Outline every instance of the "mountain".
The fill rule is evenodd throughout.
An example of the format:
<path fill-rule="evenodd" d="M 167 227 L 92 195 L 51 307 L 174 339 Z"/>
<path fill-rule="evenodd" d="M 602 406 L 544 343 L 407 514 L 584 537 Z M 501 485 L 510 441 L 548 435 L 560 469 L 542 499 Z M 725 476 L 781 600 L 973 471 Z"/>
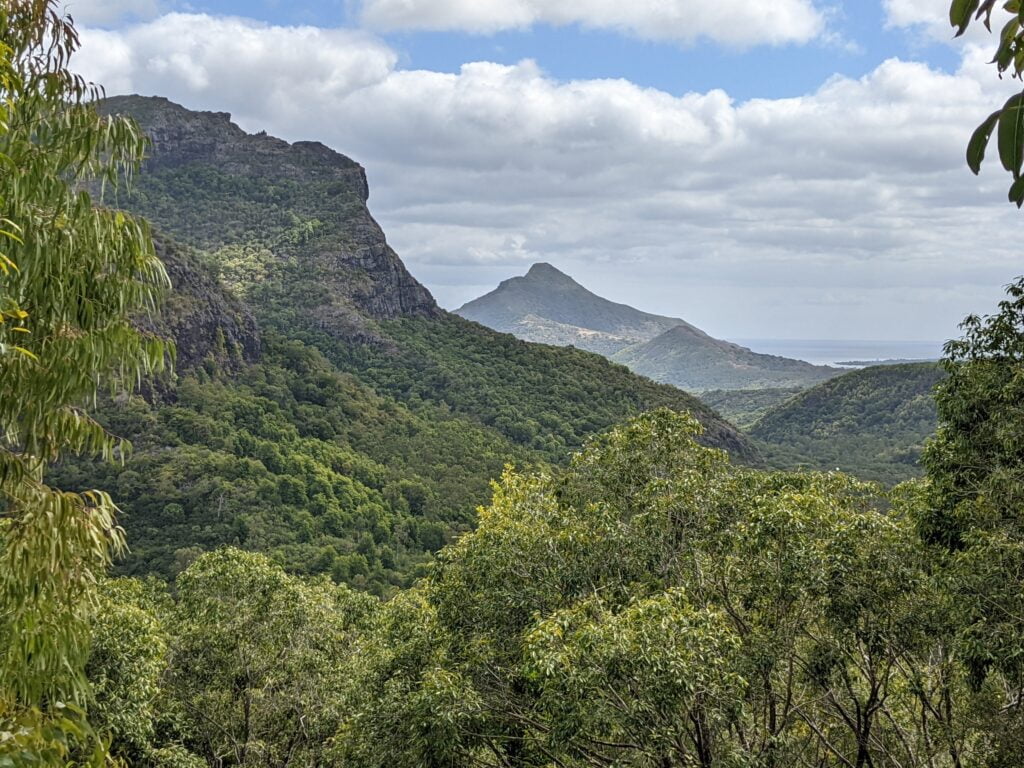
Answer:
<path fill-rule="evenodd" d="M 550 264 L 534 264 L 525 276 L 505 280 L 493 291 L 460 307 L 455 313 L 489 327 L 531 341 L 561 346 L 573 346 L 602 354 L 644 376 L 688 390 L 782 388 L 807 386 L 839 374 L 840 370 L 776 356 L 760 354 L 730 342 L 718 340 L 681 319 L 651 314 L 599 297 Z"/>
<path fill-rule="evenodd" d="M 525 276 L 505 280 L 493 291 L 454 310 L 459 315 L 497 330 L 515 335 L 526 340 L 562 346 L 573 346 L 609 356 L 638 342 L 648 340 L 676 326 L 692 327 L 679 319 L 650 314 L 597 296 L 549 263 L 533 264 Z"/>
<path fill-rule="evenodd" d="M 321 573 L 382 595 L 411 582 L 429 561 L 432 552 L 473 525 L 475 512 L 508 462 L 524 468 L 562 463 L 591 436 L 642 411 L 662 407 L 692 411 L 705 425 L 705 443 L 729 450 L 741 462 L 759 460 L 751 441 L 712 410 L 678 389 L 648 381 L 594 353 L 526 343 L 444 312 L 402 264 L 368 211 L 366 175 L 358 164 L 318 143 L 285 141 L 240 130 L 225 113 L 193 112 L 164 99 L 133 96 L 107 99 L 102 110 L 134 115 L 152 139 L 151 155 L 127 191 L 108 192 L 105 202 L 143 215 L 151 221 L 175 287 L 153 328 L 176 339 L 180 351 L 176 368 L 155 397 L 109 404 L 99 416 L 113 431 L 132 440 L 135 450 L 122 466 L 74 460 L 55 468 L 55 481 L 69 488 L 103 487 L 115 493 L 131 548 L 122 572 L 174 575 L 200 552 L 227 544 L 268 552 L 294 572 Z"/>
<path fill-rule="evenodd" d="M 807 390 L 769 411 L 751 428 L 750 434 L 760 442 L 770 464 L 784 468 L 805 467 L 823 470 L 839 469 L 869 479 L 887 482 L 898 482 L 921 474 L 918 462 L 924 441 L 935 432 L 937 421 L 933 390 L 946 374 L 937 362 L 876 366 L 850 372 Z"/>

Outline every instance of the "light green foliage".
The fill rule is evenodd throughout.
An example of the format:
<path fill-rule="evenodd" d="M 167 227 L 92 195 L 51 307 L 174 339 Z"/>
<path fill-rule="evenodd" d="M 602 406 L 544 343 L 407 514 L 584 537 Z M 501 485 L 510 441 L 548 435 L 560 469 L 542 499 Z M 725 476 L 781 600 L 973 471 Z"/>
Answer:
<path fill-rule="evenodd" d="M 95 580 L 123 544 L 110 498 L 102 492 L 62 493 L 44 484 L 44 464 L 68 453 L 111 458 L 126 448 L 92 419 L 85 409 L 101 386 L 114 393 L 135 385 L 140 377 L 164 364 L 165 345 L 138 333 L 129 322 L 133 314 L 149 311 L 167 282 L 144 224 L 120 212 L 100 207 L 78 185 L 87 178 L 112 186 L 140 160 L 145 141 L 132 120 L 100 118 L 87 102 L 98 93 L 66 68 L 78 42 L 74 29 L 59 16 L 56 3 L 43 0 L 12 0 L 0 6 L 0 157 L 5 167 L 0 176 L 0 218 L 4 223 L 0 284 L 0 512 L 5 519 L 0 560 L 0 732 L 0 755 L 8 750 L 9 720 L 51 721 L 63 730 L 72 704 L 83 705 L 88 697 L 83 672 L 88 650 L 87 618 L 95 603 Z M 31 749 L 15 750 L 15 760 L 32 760 Z M 83 722 L 70 737 L 80 740 L 87 729 Z M 68 747 L 64 740 L 54 748 L 61 753 Z"/>
<path fill-rule="evenodd" d="M 367 626 L 358 651 L 351 659 L 348 697 L 349 713 L 339 729 L 332 750 L 333 764 L 379 768 L 445 768 L 458 765 L 472 738 L 469 734 L 478 733 L 482 718 L 480 697 L 464 677 L 448 663 L 442 627 L 438 623 L 435 608 L 418 587 L 402 593 L 382 607 Z"/>
<path fill-rule="evenodd" d="M 114 744 L 112 755 L 130 765 L 139 765 L 147 756 L 154 738 L 154 724 L 161 679 L 167 664 L 168 629 L 161 620 L 159 599 L 150 586 L 138 581 L 120 579 L 101 582 L 99 600 L 91 621 L 91 647 L 86 672 L 91 685 L 90 720 L 97 733 Z"/>
<path fill-rule="evenodd" d="M 166 687 L 187 747 L 214 765 L 265 766 L 320 764 L 325 747 L 340 722 L 345 660 L 353 648 L 354 630 L 371 615 L 376 601 L 325 581 L 306 582 L 287 574 L 262 556 L 229 549 L 204 555 L 177 578 L 178 600 L 172 614 L 171 666 Z"/>
<path fill-rule="evenodd" d="M 723 766 L 743 764 L 742 755 L 736 749 L 716 744 L 713 736 L 726 728 L 733 719 L 745 683 L 737 672 L 736 654 L 741 642 L 722 615 L 709 609 L 696 610 L 681 589 L 670 589 L 656 596 L 640 599 L 617 611 L 609 608 L 598 598 L 583 601 L 542 621 L 525 639 L 526 673 L 539 688 L 538 715 L 552 724 L 541 750 L 553 754 L 576 755 L 582 763 L 603 753 L 632 753 L 631 762 L 663 762 L 669 754 L 684 760 L 696 758 Z"/>
<path fill-rule="evenodd" d="M 907 517 L 883 511 L 888 503 L 872 488 L 839 475 L 764 474 L 730 467 L 723 454 L 694 443 L 696 424 L 685 416 L 659 412 L 640 417 L 588 445 L 567 470 L 556 475 L 506 473 L 476 530 L 442 552 L 437 570 L 402 609 L 422 617 L 417 634 L 371 632 L 369 669 L 360 686 L 370 704 L 346 726 L 341 742 L 353 765 L 386 765 L 413 750 L 423 765 L 634 766 L 944 765 L 967 750 L 959 711 L 944 716 L 934 704 L 964 682 L 948 670 L 949 621 L 937 607 L 942 592 L 924 568 L 923 554 Z M 414 655 L 387 653 L 396 636 L 418 638 Z M 901 509 L 920 500 L 909 488 L 896 500 Z M 417 722 L 415 735 L 394 725 L 399 721 Z M 423 757 L 442 737 L 447 751 Z"/>
<path fill-rule="evenodd" d="M 917 517 L 921 537 L 952 555 L 948 572 L 961 610 L 960 645 L 974 684 L 991 692 L 998 691 L 1000 702 L 987 719 L 992 733 L 997 735 L 997 753 L 1004 760 L 1024 748 L 1024 708 L 1017 692 L 1024 683 L 1024 589 L 1024 521 L 1024 278 L 1009 285 L 1007 298 L 992 317 L 969 316 L 963 324 L 964 338 L 947 343 L 944 365 L 949 376 L 937 391 L 939 430 L 924 454 L 931 485 L 929 503 L 918 510 Z"/>

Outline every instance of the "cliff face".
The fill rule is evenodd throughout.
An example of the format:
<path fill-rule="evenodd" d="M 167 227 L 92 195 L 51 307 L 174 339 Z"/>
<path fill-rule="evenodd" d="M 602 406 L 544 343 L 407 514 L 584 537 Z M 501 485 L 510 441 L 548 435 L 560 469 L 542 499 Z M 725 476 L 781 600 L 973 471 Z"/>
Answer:
<path fill-rule="evenodd" d="M 147 329 L 174 340 L 176 347 L 176 370 L 183 372 L 196 368 L 209 360 L 222 369 L 233 370 L 243 364 L 257 361 L 260 354 L 260 334 L 256 320 L 246 306 L 224 289 L 217 279 L 184 248 L 158 236 L 155 240 L 157 254 L 165 266 L 174 288 L 154 322 L 145 323 Z"/>
<path fill-rule="evenodd" d="M 157 330 L 177 339 L 180 372 L 213 361 L 220 370 L 229 370 L 259 355 L 259 334 L 316 349 L 332 365 L 383 395 L 424 410 L 442 440 L 437 455 L 458 456 L 468 436 L 482 432 L 497 439 L 496 457 L 511 447 L 560 462 L 592 434 L 648 409 L 662 406 L 691 411 L 706 425 L 705 441 L 749 460 L 757 453 L 743 435 L 685 392 L 649 382 L 601 359 L 577 351 L 527 345 L 445 313 L 402 264 L 367 209 L 368 187 L 361 165 L 317 142 L 288 142 L 241 130 L 225 113 L 193 112 L 159 97 L 115 97 L 100 105 L 105 112 L 132 115 L 153 140 L 150 156 L 129 190 L 118 190 L 104 202 L 141 214 L 182 247 L 160 246 L 176 289 Z M 268 343 L 262 364 L 274 365 L 274 346 Z M 443 474 L 459 471 L 441 462 L 435 466 Z M 618 305 L 615 312 L 637 313 Z M 432 420 L 443 413 L 443 425 Z"/>
<path fill-rule="evenodd" d="M 124 204 L 152 220 L 177 239 L 216 255 L 226 248 L 261 250 L 269 276 L 259 287 L 264 300 L 298 308 L 315 324 L 343 335 L 370 333 L 365 320 L 411 316 L 432 317 L 441 313 L 429 292 L 409 274 L 367 209 L 368 187 L 364 169 L 357 163 L 317 142 L 288 142 L 263 134 L 248 134 L 232 122 L 226 112 L 193 112 L 162 98 L 129 96 L 109 98 L 102 105 L 103 112 L 132 114 L 152 140 L 151 153 Z"/>

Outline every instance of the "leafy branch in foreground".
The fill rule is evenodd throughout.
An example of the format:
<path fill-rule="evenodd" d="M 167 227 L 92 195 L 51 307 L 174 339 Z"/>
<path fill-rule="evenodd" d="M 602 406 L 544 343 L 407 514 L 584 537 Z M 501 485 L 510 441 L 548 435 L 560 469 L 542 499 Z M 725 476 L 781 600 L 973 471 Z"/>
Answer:
<path fill-rule="evenodd" d="M 992 136 L 996 135 L 998 154 L 1004 169 L 1012 174 L 1013 181 L 1008 194 L 1009 200 L 1021 208 L 1024 202 L 1024 91 L 1012 96 L 978 126 L 968 143 L 967 152 L 967 163 L 972 172 L 978 175 Z M 1014 79 L 1024 79 L 1024 10 L 1020 0 L 1009 0 L 1001 6 L 1010 16 L 999 33 L 999 43 L 992 62 L 997 66 L 1000 78 L 1008 71 Z M 993 14 L 996 10 L 997 0 L 953 0 L 950 9 L 950 21 L 958 37 L 964 34 L 972 23 L 981 22 L 991 32 Z"/>
<path fill-rule="evenodd" d="M 132 388 L 143 376 L 163 366 L 167 348 L 163 342 L 141 334 L 132 326 L 132 316 L 153 310 L 168 281 L 154 250 L 147 226 L 118 211 L 98 207 L 81 186 L 86 179 L 114 185 L 135 168 L 142 157 L 146 141 L 132 120 L 99 117 L 91 104 L 101 93 L 66 67 L 79 42 L 76 32 L 53 0 L 8 0 L 0 8 L 0 158 L 5 168 L 0 177 L 0 321 L 0 754 L 16 764 L 63 761 L 75 747 L 102 755 L 83 715 L 89 692 L 84 673 L 89 643 L 88 620 L 96 599 L 95 581 L 124 544 L 110 496 L 100 491 L 68 493 L 47 486 L 44 473 L 47 464 L 70 452 L 114 459 L 128 447 L 91 418 L 87 409 L 102 386 L 112 394 Z"/>

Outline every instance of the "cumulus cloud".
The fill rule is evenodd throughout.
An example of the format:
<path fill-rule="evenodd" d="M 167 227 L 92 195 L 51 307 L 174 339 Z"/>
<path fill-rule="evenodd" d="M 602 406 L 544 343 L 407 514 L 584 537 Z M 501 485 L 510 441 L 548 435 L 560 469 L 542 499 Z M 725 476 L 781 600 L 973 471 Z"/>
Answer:
<path fill-rule="evenodd" d="M 883 7 L 888 25 L 897 27 L 924 26 L 943 31 L 947 37 L 951 37 L 948 10 L 948 3 L 940 2 L 933 0 L 883 0 Z"/>
<path fill-rule="evenodd" d="M 955 29 L 950 25 L 949 12 L 949 2 L 932 0 L 882 0 L 883 9 L 887 26 L 891 28 L 903 28 L 924 36 L 927 40 L 961 46 L 978 45 L 995 46 L 999 39 L 991 33 L 979 22 L 972 23 L 964 35 L 954 39 Z M 1001 14 L 1008 21 L 1010 16 L 998 8 L 993 16 L 993 28 L 997 29 L 1003 25 L 999 20 Z"/>
<path fill-rule="evenodd" d="M 148 19 L 157 16 L 167 4 L 161 0 L 65 0 L 62 5 L 62 9 L 71 15 L 79 24 L 102 25 L 115 24 L 126 19 Z"/>
<path fill-rule="evenodd" d="M 767 44 L 805 43 L 822 34 L 826 28 L 824 16 L 811 0 L 717 0 L 710 2 L 699 0 L 580 0 L 570 3 L 563 0 L 362 0 L 363 23 L 375 28 L 392 30 L 405 29 L 459 30 L 480 33 L 490 33 L 505 29 L 528 27 L 540 23 L 555 25 L 579 24 L 587 28 L 609 29 L 652 40 L 667 40 L 689 43 L 701 38 L 736 46 Z"/>
<path fill-rule="evenodd" d="M 173 13 L 148 22 L 117 30 L 83 29 L 82 48 L 75 62 L 81 73 L 104 85 L 109 93 L 142 92 L 172 96 L 196 108 L 232 111 L 241 121 L 260 120 L 276 114 L 299 115 L 326 108 L 360 88 L 383 80 L 393 69 L 398 56 L 388 47 L 363 33 L 350 30 L 273 26 L 242 18 Z"/>
<path fill-rule="evenodd" d="M 454 73 L 398 69 L 394 53 L 375 39 L 343 30 L 271 27 L 247 21 L 178 14 L 116 32 L 86 31 L 80 67 L 115 91 L 161 94 L 192 108 L 229 110 L 248 131 L 266 130 L 289 140 L 318 139 L 362 162 L 369 170 L 372 208 L 410 268 L 449 306 L 456 306 L 538 259 L 556 263 L 607 295 L 654 311 L 682 315 L 720 335 L 814 337 L 931 337 L 949 334 L 963 314 L 993 305 L 1001 285 L 1019 271 L 1019 255 L 1011 235 L 1018 214 L 1004 202 L 1006 181 L 996 168 L 975 179 L 964 167 L 963 148 L 970 130 L 1000 96 L 1000 85 L 976 53 L 967 53 L 961 71 L 949 75 L 915 62 L 889 60 L 861 79 L 836 77 L 800 98 L 737 102 L 719 90 L 677 96 L 622 80 L 557 81 L 531 60 L 511 66 L 477 61 Z"/>

